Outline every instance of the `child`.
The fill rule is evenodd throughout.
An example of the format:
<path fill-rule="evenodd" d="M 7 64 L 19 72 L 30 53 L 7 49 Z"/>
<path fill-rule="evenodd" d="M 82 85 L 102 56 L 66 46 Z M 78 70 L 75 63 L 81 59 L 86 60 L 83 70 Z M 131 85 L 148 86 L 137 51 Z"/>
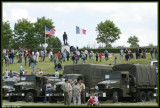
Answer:
<path fill-rule="evenodd" d="M 95 102 L 94 98 L 93 100 L 93 95 L 91 95 L 89 100 L 88 101 L 87 105 L 89 106 L 94 104 Z"/>

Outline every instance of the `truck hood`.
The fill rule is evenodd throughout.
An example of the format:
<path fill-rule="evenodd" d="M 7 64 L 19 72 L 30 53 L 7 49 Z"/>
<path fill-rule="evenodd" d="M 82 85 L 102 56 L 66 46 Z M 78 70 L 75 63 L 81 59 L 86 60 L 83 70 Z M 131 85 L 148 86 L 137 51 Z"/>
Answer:
<path fill-rule="evenodd" d="M 15 86 L 20 85 L 32 85 L 34 83 L 32 82 L 20 82 L 14 85 L 17 85 Z"/>
<path fill-rule="evenodd" d="M 62 81 L 60 82 L 55 83 L 55 85 L 62 85 L 66 82 Z"/>
<path fill-rule="evenodd" d="M 12 86 L 5 86 L 7 85 L 3 86 L 3 89 L 12 89 L 14 87 Z"/>
<path fill-rule="evenodd" d="M 118 80 L 107 80 L 105 81 L 100 82 L 97 84 L 111 84 L 118 83 L 120 81 Z"/>

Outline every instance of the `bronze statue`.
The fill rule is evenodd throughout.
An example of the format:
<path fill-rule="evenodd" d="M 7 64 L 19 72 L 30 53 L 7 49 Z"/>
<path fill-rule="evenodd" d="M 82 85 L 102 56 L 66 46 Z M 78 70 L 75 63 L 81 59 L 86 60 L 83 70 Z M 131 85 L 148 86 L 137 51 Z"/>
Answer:
<path fill-rule="evenodd" d="M 67 45 L 67 36 L 66 32 L 64 32 L 63 37 L 64 45 Z M 65 41 L 66 39 L 66 43 Z"/>

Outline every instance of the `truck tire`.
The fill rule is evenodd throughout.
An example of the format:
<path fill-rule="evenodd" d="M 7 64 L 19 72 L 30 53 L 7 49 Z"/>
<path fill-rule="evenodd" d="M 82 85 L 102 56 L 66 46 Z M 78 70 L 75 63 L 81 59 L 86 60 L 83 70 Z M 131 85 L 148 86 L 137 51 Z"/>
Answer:
<path fill-rule="evenodd" d="M 14 98 L 11 96 L 9 96 L 8 99 L 9 102 L 15 102 Z"/>
<path fill-rule="evenodd" d="M 153 101 L 154 99 L 153 92 L 152 91 L 148 91 L 147 93 L 147 97 L 146 100 L 149 101 Z"/>
<path fill-rule="evenodd" d="M 118 93 L 117 92 L 113 92 L 112 100 L 114 104 L 115 103 L 118 102 Z"/>
<path fill-rule="evenodd" d="M 34 100 L 34 96 L 32 92 L 29 92 L 27 93 L 25 98 L 26 102 L 33 102 Z"/>
<path fill-rule="evenodd" d="M 142 90 L 139 94 L 138 101 L 141 102 L 146 101 L 146 93 L 143 91 Z"/>

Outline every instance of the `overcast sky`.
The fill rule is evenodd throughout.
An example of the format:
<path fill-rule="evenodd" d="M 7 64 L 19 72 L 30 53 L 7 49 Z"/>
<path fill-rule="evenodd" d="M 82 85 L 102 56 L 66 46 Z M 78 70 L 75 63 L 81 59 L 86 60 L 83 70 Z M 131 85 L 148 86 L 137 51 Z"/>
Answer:
<path fill-rule="evenodd" d="M 97 48 L 100 44 L 97 44 L 96 38 L 98 33 L 95 31 L 97 26 L 101 21 L 103 22 L 106 20 L 110 20 L 114 22 L 117 27 L 119 27 L 122 33 L 119 40 L 116 41 L 111 45 L 115 47 L 118 46 L 127 46 L 128 48 L 129 44 L 128 45 L 127 41 L 129 37 L 134 35 L 138 37 L 139 39 L 139 45 L 142 46 L 146 46 L 152 43 L 153 45 L 157 45 L 157 39 L 158 35 L 157 26 L 158 22 L 157 21 L 157 3 L 150 2 L 148 3 L 128 3 L 116 2 L 112 3 L 108 2 L 98 3 L 99 2 L 79 3 L 69 3 L 47 2 L 42 2 L 44 3 L 39 2 L 35 3 L 31 2 L 21 3 L 16 2 L 16 3 L 3 2 L 3 8 L 2 12 L 3 21 L 9 21 L 11 25 L 12 30 L 16 21 L 17 23 L 17 19 L 28 18 L 30 22 L 35 22 L 38 16 L 38 18 L 40 18 L 44 16 L 48 19 L 52 19 L 52 22 L 53 20 L 56 31 L 55 37 L 56 36 L 61 39 L 62 44 L 63 42 L 62 36 L 64 32 L 66 32 L 68 37 L 68 41 L 70 45 L 79 46 L 77 47 L 81 48 L 85 46 L 89 46 L 93 48 Z M 76 34 L 76 26 L 78 26 L 83 29 L 86 29 L 86 35 L 78 34 Z"/>

